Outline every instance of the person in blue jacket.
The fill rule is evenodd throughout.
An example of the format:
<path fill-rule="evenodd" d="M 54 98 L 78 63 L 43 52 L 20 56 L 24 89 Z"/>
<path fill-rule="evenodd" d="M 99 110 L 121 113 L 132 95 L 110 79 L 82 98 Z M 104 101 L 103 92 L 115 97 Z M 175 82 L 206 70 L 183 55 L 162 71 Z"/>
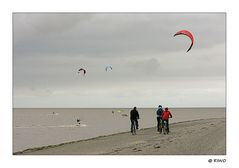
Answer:
<path fill-rule="evenodd" d="M 157 120 L 157 131 L 160 133 L 162 133 L 162 117 L 163 109 L 162 105 L 159 105 L 157 111 L 156 110 Z"/>

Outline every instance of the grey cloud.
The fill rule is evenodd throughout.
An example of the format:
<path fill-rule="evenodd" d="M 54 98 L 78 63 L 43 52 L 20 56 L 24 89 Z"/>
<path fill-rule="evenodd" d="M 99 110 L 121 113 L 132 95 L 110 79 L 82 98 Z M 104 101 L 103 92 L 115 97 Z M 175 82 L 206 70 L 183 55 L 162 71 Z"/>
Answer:
<path fill-rule="evenodd" d="M 139 69 L 142 72 L 153 73 L 153 71 L 157 70 L 160 65 L 159 61 L 157 59 L 153 58 L 149 58 L 149 59 L 140 60 L 136 60 L 131 63 L 130 62 L 130 67 L 135 70 Z"/>
<path fill-rule="evenodd" d="M 54 55 L 61 53 L 62 54 L 77 56 L 81 54 L 94 57 L 101 56 L 99 57 L 109 56 L 114 57 L 115 55 L 128 56 L 128 53 L 162 53 L 181 50 L 186 50 L 186 46 L 182 47 L 179 43 L 185 42 L 185 46 L 189 44 L 189 39 L 180 38 L 174 39 L 172 35 L 181 29 L 188 29 L 193 31 L 196 40 L 194 48 L 207 48 L 218 43 L 225 42 L 225 19 L 223 14 L 219 15 L 209 15 L 201 14 L 195 16 L 188 14 L 117 14 L 104 14 L 86 15 L 76 14 L 72 16 L 69 14 L 65 15 L 44 14 L 25 16 L 23 17 L 29 22 L 33 24 L 23 24 L 26 29 L 21 29 L 22 25 L 20 21 L 25 19 L 19 19 L 17 14 L 15 18 L 14 29 L 16 32 L 14 45 L 16 53 L 22 53 L 22 55 L 43 55 L 47 53 Z M 28 30 L 30 26 L 33 30 Z M 22 32 L 18 32 L 19 28 Z M 36 32 L 34 27 L 37 27 Z"/>
<path fill-rule="evenodd" d="M 103 95 L 112 100 L 121 94 L 125 96 L 132 97 L 135 95 L 151 95 L 158 91 L 163 89 L 168 92 L 177 97 L 178 91 L 177 84 L 184 80 L 188 81 L 193 80 L 201 85 L 206 84 L 201 88 L 194 88 L 194 84 L 189 82 L 188 88 L 194 89 L 187 91 L 190 96 L 200 90 L 206 95 L 210 94 L 204 88 L 214 88 L 210 83 L 214 81 L 219 84 L 218 89 L 221 90 L 225 76 L 225 13 L 215 14 L 210 13 L 200 14 L 163 13 L 145 14 L 120 13 L 116 14 L 108 13 L 99 14 L 95 13 L 85 14 L 81 13 L 67 14 L 31 14 L 15 13 L 13 16 L 13 34 L 14 38 L 13 47 L 13 62 L 14 96 L 24 102 L 24 98 L 34 94 L 34 101 L 39 102 L 38 98 L 47 97 L 50 103 L 56 99 L 61 100 L 60 96 L 67 96 L 73 101 L 74 98 L 81 99 L 86 95 L 90 100 L 94 94 L 99 95 Z M 174 38 L 173 36 L 179 29 L 189 29 L 194 35 L 195 39 L 195 43 L 191 51 L 187 53 L 185 52 L 190 44 L 190 40 L 186 37 L 180 36 Z M 87 75 L 84 77 L 77 74 L 77 68 L 83 68 L 87 69 Z M 114 68 L 112 72 L 106 73 L 104 69 L 106 65 L 110 65 Z M 175 83 L 175 87 L 168 87 L 172 82 Z M 162 86 L 162 82 L 167 84 Z M 136 101 L 141 101 L 135 97 Z M 223 95 L 224 91 L 219 94 Z M 215 80 L 219 78 L 223 80 Z"/>

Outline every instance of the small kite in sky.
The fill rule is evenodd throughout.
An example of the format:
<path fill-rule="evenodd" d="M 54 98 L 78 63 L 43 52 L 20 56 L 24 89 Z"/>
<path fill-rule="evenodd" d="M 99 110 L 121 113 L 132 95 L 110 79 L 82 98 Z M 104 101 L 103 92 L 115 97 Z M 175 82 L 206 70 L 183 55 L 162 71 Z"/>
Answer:
<path fill-rule="evenodd" d="M 78 71 L 78 74 L 80 74 L 81 70 L 85 76 L 86 73 L 86 70 L 82 68 L 81 67 Z"/>
<path fill-rule="evenodd" d="M 112 70 L 112 66 L 106 66 L 105 69 L 106 73 L 108 70 Z"/>

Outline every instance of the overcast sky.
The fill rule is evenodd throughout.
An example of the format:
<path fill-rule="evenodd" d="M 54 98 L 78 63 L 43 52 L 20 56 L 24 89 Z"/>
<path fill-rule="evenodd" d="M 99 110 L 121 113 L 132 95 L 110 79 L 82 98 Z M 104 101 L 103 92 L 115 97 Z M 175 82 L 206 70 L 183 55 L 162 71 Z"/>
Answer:
<path fill-rule="evenodd" d="M 14 13 L 13 18 L 13 94 L 14 107 L 134 107 L 156 107 L 160 104 L 171 107 L 225 107 L 225 58 L 226 22 L 224 13 L 121 13 L 64 13 L 60 14 L 48 13 Z M 195 43 L 190 51 L 186 52 L 190 45 L 190 39 L 186 36 L 172 36 L 178 31 L 184 29 L 189 30 L 194 35 Z M 82 67 L 87 71 L 85 76 L 76 72 Z M 111 65 L 114 70 L 106 72 L 105 67 Z"/>

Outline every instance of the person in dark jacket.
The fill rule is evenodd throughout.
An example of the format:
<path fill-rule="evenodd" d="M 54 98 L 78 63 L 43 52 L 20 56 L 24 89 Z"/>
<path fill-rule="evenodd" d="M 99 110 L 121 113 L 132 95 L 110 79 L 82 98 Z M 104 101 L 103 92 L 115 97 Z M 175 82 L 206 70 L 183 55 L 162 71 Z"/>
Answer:
<path fill-rule="evenodd" d="M 162 117 L 163 109 L 162 105 L 159 105 L 157 111 L 156 110 L 157 120 L 157 131 L 161 133 L 162 133 Z"/>
<path fill-rule="evenodd" d="M 136 128 L 137 130 L 139 125 L 138 124 L 139 114 L 135 106 L 130 112 L 131 127 L 131 132 L 132 132 L 134 120 L 136 124 Z"/>

